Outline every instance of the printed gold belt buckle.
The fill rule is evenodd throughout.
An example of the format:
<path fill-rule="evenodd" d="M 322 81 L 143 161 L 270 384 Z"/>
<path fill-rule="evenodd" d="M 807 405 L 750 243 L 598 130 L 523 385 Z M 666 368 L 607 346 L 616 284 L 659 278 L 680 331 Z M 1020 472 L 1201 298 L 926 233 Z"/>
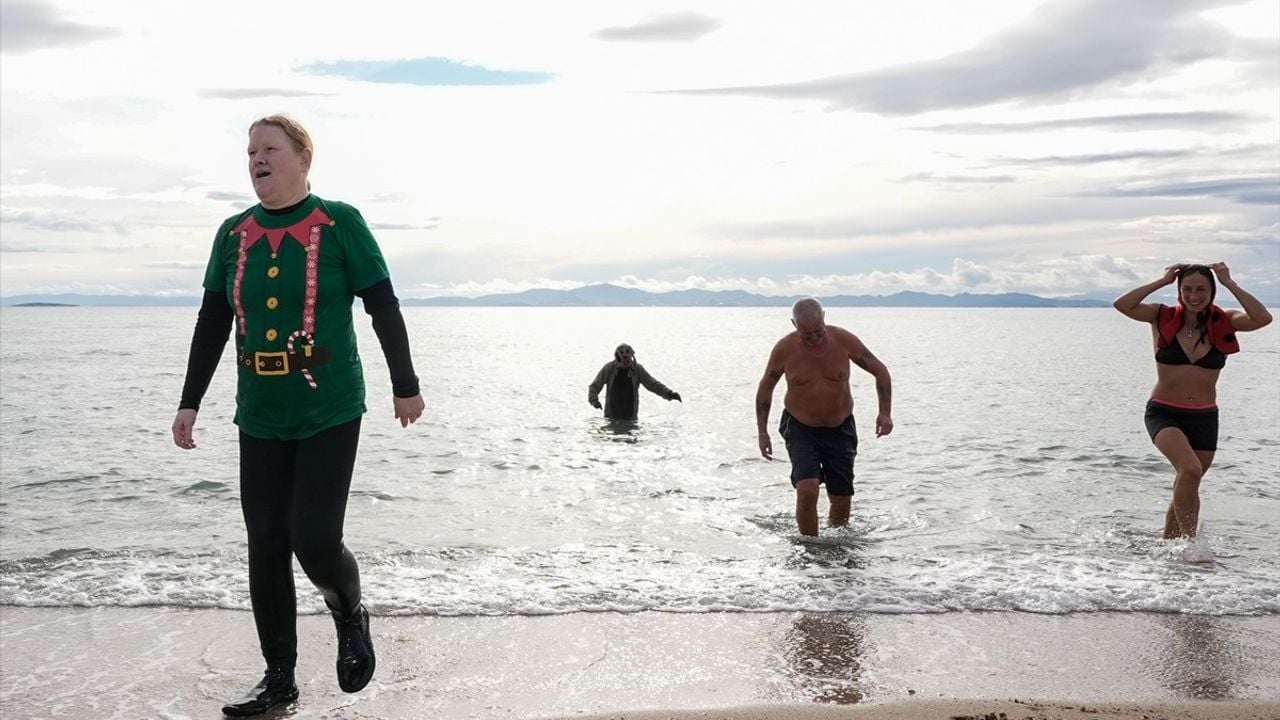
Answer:
<path fill-rule="evenodd" d="M 254 368 L 257 375 L 264 376 L 289 375 L 288 353 L 281 351 L 277 352 L 254 352 Z"/>

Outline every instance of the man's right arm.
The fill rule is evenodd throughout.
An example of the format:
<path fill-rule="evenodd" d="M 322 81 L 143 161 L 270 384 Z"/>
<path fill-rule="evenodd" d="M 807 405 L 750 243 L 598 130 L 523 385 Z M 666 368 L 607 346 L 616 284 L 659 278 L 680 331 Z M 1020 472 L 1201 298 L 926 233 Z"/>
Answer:
<path fill-rule="evenodd" d="M 772 459 L 772 449 L 770 436 L 767 430 L 773 392 L 784 373 L 785 367 L 783 360 L 782 343 L 778 342 L 771 353 L 765 371 L 758 385 L 755 403 L 759 446 L 762 456 L 768 459 Z"/>
<path fill-rule="evenodd" d="M 606 381 L 606 379 L 611 363 L 606 363 L 601 369 L 593 381 L 589 384 L 588 401 L 593 407 L 600 408 L 598 396 Z"/>

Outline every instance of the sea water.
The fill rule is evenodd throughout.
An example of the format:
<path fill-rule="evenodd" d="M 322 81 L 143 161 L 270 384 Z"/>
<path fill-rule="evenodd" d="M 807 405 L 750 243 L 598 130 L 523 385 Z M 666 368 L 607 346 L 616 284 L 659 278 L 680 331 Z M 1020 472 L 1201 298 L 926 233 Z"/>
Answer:
<path fill-rule="evenodd" d="M 347 515 L 346 541 L 360 560 L 366 602 L 380 615 L 528 615 L 599 611 L 742 612 L 831 611 L 878 613 L 1147 611 L 1201 615 L 1280 614 L 1280 333 L 1275 325 L 1245 336 L 1218 381 L 1222 431 L 1217 456 L 1201 487 L 1209 562 L 1185 562 L 1185 545 L 1159 540 L 1174 473 L 1145 434 L 1141 415 L 1155 375 L 1149 329 L 1108 309 L 828 309 L 828 321 L 857 333 L 893 373 L 893 434 L 874 438 L 876 399 L 872 377 L 853 367 L 859 445 L 852 523 L 803 541 L 796 533 L 785 448 L 775 429 L 786 382 L 776 389 L 770 423 L 777 459 L 769 463 L 757 452 L 755 390 L 772 344 L 790 329 L 786 308 L 405 308 L 405 316 L 427 407 L 423 420 L 405 430 L 393 419 L 386 365 L 360 305 L 355 308 L 370 397 Z M 192 452 L 174 447 L 169 430 L 182 385 L 196 308 L 3 308 L 0 321 L 0 604 L 30 606 L 151 606 L 248 609 L 245 536 L 239 503 L 233 361 L 228 350 L 205 399 Z M 638 423 L 610 423 L 587 403 L 587 385 L 621 341 L 636 347 L 638 362 L 684 398 L 670 403 L 642 390 Z M 324 606 L 299 571 L 300 609 L 319 613 Z"/>

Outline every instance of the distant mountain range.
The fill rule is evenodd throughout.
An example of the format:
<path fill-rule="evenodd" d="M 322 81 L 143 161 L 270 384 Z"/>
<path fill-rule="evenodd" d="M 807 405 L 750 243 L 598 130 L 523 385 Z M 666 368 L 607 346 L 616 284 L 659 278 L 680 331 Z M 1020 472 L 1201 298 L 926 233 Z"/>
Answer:
<path fill-rule="evenodd" d="M 485 295 L 473 298 L 449 297 L 403 298 L 400 303 L 405 306 L 463 307 L 788 307 L 802 296 L 769 296 L 740 291 L 709 291 L 696 289 L 656 293 L 608 284 L 595 284 L 569 290 L 533 289 L 516 293 Z M 872 307 L 1085 308 L 1110 307 L 1110 299 L 1085 296 L 1062 298 L 1047 298 L 1021 293 L 980 294 L 964 293 L 949 295 L 904 291 L 888 295 L 832 295 L 818 298 L 828 307 Z M 151 306 L 196 306 L 200 302 L 198 297 L 122 295 L 29 294 L 0 298 L 0 305 Z"/>
<path fill-rule="evenodd" d="M 533 289 L 517 293 L 487 295 L 474 298 L 441 297 L 401 301 L 406 305 L 511 307 L 520 306 L 595 307 L 788 307 L 803 295 L 767 296 L 741 291 L 711 291 L 695 289 L 657 293 L 607 284 L 596 284 L 568 290 Z M 1089 298 L 1051 299 L 1021 293 L 945 295 L 904 291 L 888 295 L 837 295 L 821 297 L 822 304 L 831 307 L 1109 307 L 1111 301 Z"/>

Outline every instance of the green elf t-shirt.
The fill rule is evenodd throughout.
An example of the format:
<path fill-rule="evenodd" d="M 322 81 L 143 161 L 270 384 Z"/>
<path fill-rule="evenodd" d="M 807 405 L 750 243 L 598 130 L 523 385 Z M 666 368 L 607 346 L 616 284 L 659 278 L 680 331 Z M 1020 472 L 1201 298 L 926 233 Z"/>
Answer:
<path fill-rule="evenodd" d="M 206 290 L 226 293 L 235 313 L 233 330 L 238 371 L 236 423 L 246 435 L 268 439 L 301 439 L 356 418 L 365 412 L 365 388 L 352 317 L 353 295 L 389 277 L 387 265 L 362 215 L 352 206 L 311 195 L 296 210 L 284 215 L 267 214 L 260 204 L 225 221 L 218 232 L 203 284 Z"/>

